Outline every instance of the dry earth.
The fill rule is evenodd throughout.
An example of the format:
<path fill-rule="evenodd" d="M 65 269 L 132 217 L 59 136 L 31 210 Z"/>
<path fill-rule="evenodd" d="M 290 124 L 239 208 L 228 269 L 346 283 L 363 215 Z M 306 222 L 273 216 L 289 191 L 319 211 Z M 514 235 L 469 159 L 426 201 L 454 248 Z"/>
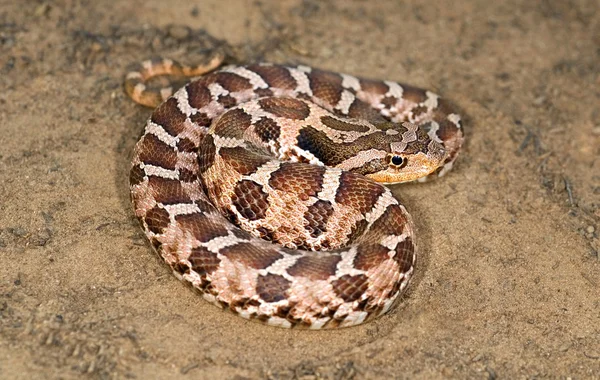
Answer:
<path fill-rule="evenodd" d="M 600 378 L 600 12 L 597 0 L 495 1 L 188 1 L 0 0 L 0 378 L 164 378 L 248 379 L 527 378 Z M 267 61 L 305 64 L 364 76 L 402 81 L 433 89 L 459 105 L 464 114 L 468 143 L 453 172 L 436 182 L 395 188 L 415 218 L 421 252 L 415 281 L 395 311 L 364 326 L 336 331 L 314 332 L 278 329 L 249 322 L 211 306 L 173 277 L 145 240 L 130 207 L 127 179 L 131 151 L 151 110 L 133 104 L 122 92 L 122 79 L 130 64 L 157 55 L 192 62 L 217 46 L 227 51 L 229 62 Z"/>

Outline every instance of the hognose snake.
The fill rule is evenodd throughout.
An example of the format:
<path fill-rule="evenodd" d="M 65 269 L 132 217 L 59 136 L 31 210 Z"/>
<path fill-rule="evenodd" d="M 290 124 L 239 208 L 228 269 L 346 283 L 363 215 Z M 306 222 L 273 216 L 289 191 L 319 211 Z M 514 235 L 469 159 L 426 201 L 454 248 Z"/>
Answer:
<path fill-rule="evenodd" d="M 156 108 L 146 124 L 143 134 L 135 148 L 130 176 L 131 194 L 135 211 L 150 242 L 179 278 L 189 283 L 209 301 L 249 319 L 259 320 L 282 327 L 330 328 L 357 325 L 387 311 L 406 287 L 414 270 L 416 247 L 411 216 L 382 183 L 403 182 L 444 175 L 452 166 L 464 141 L 460 118 L 450 105 L 432 92 L 395 82 L 364 79 L 302 66 L 291 67 L 269 64 L 224 67 L 214 72 L 224 58 L 218 53 L 208 64 L 190 67 L 166 59 L 147 61 L 126 76 L 125 90 L 135 102 Z M 202 76 L 172 94 L 169 88 L 153 92 L 145 86 L 150 77 L 165 75 Z"/>

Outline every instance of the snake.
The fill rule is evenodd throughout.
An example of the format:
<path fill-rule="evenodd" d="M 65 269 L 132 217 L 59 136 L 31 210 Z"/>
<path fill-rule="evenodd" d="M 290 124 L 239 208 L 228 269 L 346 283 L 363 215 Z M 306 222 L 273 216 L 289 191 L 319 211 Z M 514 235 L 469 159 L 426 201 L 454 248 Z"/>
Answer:
<path fill-rule="evenodd" d="M 191 285 L 205 300 L 244 318 L 280 327 L 318 329 L 353 326 L 369 321 L 391 309 L 407 287 L 414 272 L 417 250 L 413 218 L 386 185 L 404 182 L 423 181 L 444 175 L 454 165 L 464 139 L 460 116 L 452 105 L 431 91 L 392 81 L 368 79 L 302 65 L 290 66 L 268 63 L 223 66 L 223 54 L 216 54 L 204 63 L 192 67 L 164 57 L 141 62 L 124 79 L 125 92 L 137 103 L 154 108 L 134 149 L 129 179 L 133 209 L 150 243 L 179 279 Z M 171 87 L 152 89 L 149 80 L 161 76 L 192 78 L 175 93 Z"/>

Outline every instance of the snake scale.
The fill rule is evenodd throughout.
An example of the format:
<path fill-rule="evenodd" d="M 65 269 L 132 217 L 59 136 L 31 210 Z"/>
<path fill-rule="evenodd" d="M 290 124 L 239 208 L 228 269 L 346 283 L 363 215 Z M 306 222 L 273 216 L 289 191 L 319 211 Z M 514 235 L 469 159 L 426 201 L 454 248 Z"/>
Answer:
<path fill-rule="evenodd" d="M 358 325 L 388 311 L 408 284 L 415 267 L 416 251 L 413 223 L 410 215 L 384 184 L 422 180 L 447 173 L 457 157 L 464 139 L 459 114 L 445 101 L 432 92 L 395 82 L 364 79 L 302 66 L 291 67 L 265 63 L 218 68 L 224 58 L 217 53 L 209 63 L 191 68 L 168 59 L 148 60 L 126 76 L 124 89 L 135 102 L 156 108 L 145 125 L 144 133 L 135 147 L 129 184 L 135 212 L 150 242 L 178 277 L 200 291 L 206 300 L 247 318 L 282 327 L 330 328 Z M 170 87 L 154 91 L 145 86 L 150 78 L 165 74 L 179 76 L 200 76 L 172 94 Z"/>

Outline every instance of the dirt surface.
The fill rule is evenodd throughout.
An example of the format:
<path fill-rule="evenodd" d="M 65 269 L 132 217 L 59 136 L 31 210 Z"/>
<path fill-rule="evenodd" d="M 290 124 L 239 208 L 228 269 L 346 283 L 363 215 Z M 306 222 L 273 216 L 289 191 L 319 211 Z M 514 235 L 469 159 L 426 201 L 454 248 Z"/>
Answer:
<path fill-rule="evenodd" d="M 600 378 L 600 13 L 598 1 L 350 1 L 170 1 L 148 0 L 91 1 L 0 1 L 0 378 L 173 378 L 240 379 L 537 378 Z M 363 326 L 337 331 L 314 332 L 278 329 L 246 321 L 210 305 L 176 279 L 152 251 L 134 217 L 129 200 L 127 177 L 131 151 L 151 110 L 133 104 L 121 90 L 128 65 L 156 55 L 192 62 L 217 46 L 228 52 L 228 62 L 268 61 L 303 64 L 375 78 L 396 80 L 432 89 L 455 102 L 464 114 L 467 144 L 453 172 L 428 184 L 397 186 L 394 190 L 415 217 L 420 251 L 416 279 L 393 312 Z"/>

